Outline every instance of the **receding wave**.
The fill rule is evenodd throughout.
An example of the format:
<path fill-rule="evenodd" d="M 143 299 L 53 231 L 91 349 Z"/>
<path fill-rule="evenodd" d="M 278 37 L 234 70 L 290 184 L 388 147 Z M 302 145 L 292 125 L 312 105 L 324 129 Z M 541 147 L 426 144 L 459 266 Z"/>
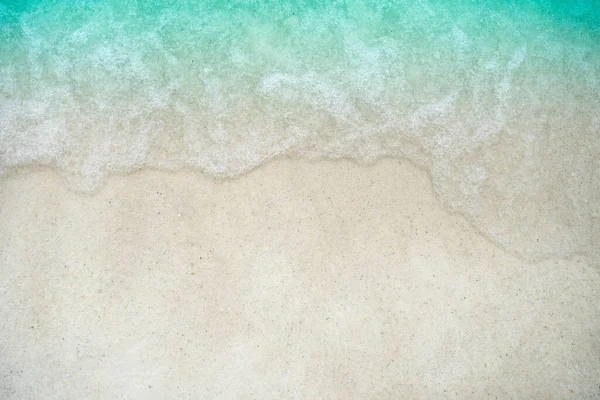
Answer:
<path fill-rule="evenodd" d="M 50 165 L 61 171 L 76 190 L 94 191 L 108 174 L 127 172 L 148 166 L 167 169 L 194 168 L 219 177 L 235 177 L 278 155 L 314 158 L 351 158 L 369 164 L 382 157 L 406 157 L 430 171 L 438 197 L 452 210 L 466 214 L 478 228 L 509 249 L 532 259 L 594 252 L 594 243 L 600 241 L 598 222 L 600 206 L 600 13 L 594 1 L 525 1 L 517 3 L 347 0 L 334 2 L 226 1 L 171 2 L 161 1 L 56 1 L 0 2 L 0 175 L 20 165 Z"/>

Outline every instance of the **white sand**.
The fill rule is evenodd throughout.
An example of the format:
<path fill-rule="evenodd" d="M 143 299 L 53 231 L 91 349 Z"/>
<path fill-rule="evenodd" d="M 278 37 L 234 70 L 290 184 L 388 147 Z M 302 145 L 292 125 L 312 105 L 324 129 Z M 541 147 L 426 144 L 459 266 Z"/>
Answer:
<path fill-rule="evenodd" d="M 449 398 L 464 399 L 495 398 L 600 398 L 600 273 L 586 258 L 527 264 L 501 250 L 472 229 L 461 216 L 447 213 L 434 197 L 428 175 L 406 163 L 387 160 L 367 169 L 350 162 L 276 161 L 234 181 L 218 183 L 198 173 L 168 173 L 148 171 L 111 179 L 100 192 L 92 196 L 69 192 L 62 179 L 49 170 L 16 175 L 0 183 L 0 399 L 254 399 Z"/>

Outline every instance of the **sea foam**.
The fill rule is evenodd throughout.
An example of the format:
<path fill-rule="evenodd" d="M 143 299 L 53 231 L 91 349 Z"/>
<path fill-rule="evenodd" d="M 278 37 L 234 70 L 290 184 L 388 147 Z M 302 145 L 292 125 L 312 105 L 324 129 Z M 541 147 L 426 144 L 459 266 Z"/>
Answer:
<path fill-rule="evenodd" d="M 75 190 L 95 191 L 107 175 L 149 167 L 168 169 L 195 168 L 218 177 L 235 177 L 276 156 L 319 158 L 351 158 L 367 164 L 383 157 L 405 157 L 430 171 L 437 196 L 452 210 L 464 213 L 483 233 L 509 249 L 531 259 L 586 253 L 598 255 L 600 200 L 600 13 L 594 1 L 529 1 L 497 3 L 418 1 L 339 1 L 335 2 L 227 1 L 170 2 L 162 1 L 54 1 L 0 3 L 0 175 L 20 166 L 50 165 L 62 172 Z"/>

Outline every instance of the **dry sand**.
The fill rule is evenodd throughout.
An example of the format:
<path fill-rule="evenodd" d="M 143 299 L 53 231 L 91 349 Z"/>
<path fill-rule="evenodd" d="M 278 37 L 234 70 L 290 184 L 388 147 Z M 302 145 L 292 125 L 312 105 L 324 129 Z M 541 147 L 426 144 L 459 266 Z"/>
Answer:
<path fill-rule="evenodd" d="M 48 170 L 17 174 L 0 183 L 0 399 L 354 399 L 600 398 L 600 276 L 595 261 L 584 257 L 531 264 L 514 257 L 476 232 L 463 217 L 447 212 L 435 198 L 427 174 L 405 162 L 385 160 L 369 168 L 345 161 L 309 162 L 284 160 L 273 162 L 238 179 L 219 183 L 196 172 L 171 173 L 148 171 L 112 178 L 93 196 L 70 192 L 61 177 Z"/>

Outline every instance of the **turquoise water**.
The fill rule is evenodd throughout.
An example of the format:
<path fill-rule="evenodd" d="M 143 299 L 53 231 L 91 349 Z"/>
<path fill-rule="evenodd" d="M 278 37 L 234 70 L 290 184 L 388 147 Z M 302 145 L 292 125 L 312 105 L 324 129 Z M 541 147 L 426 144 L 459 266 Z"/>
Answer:
<path fill-rule="evenodd" d="M 406 157 L 430 170 L 437 194 L 450 209 L 462 212 L 494 240 L 525 256 L 535 258 L 591 251 L 600 237 L 598 225 L 600 183 L 600 4 L 596 1 L 331 1 L 327 2 L 237 1 L 47 1 L 0 1 L 0 174 L 26 165 L 51 165 L 64 174 L 76 190 L 96 190 L 106 176 L 149 166 L 168 169 L 195 168 L 220 177 L 238 176 L 274 157 L 352 158 L 369 164 L 382 157 Z"/>

